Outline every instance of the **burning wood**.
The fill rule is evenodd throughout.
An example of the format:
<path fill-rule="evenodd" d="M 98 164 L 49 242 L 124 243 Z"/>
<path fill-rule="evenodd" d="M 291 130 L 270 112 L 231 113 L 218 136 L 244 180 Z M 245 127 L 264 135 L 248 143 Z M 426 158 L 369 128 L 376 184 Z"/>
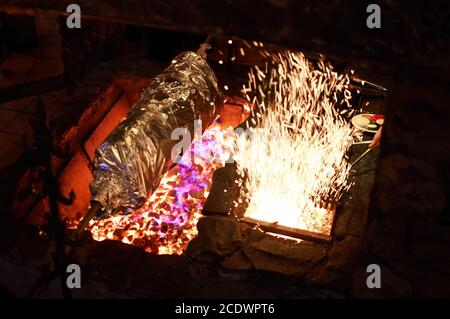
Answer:
<path fill-rule="evenodd" d="M 253 225 L 255 225 L 262 230 L 269 233 L 269 234 L 273 234 L 278 237 L 287 237 L 290 239 L 296 238 L 311 241 L 328 242 L 331 240 L 331 236 L 325 234 L 313 232 L 292 227 L 280 225 L 279 226 L 277 222 L 271 223 L 247 217 L 244 217 L 240 219 L 243 222 Z"/>
<path fill-rule="evenodd" d="M 356 132 L 340 113 L 338 106 L 344 105 L 346 112 L 351 94 L 347 87 L 349 83 L 349 76 L 336 74 L 329 64 L 319 61 L 316 68 L 300 53 L 287 52 L 271 56 L 264 70 L 255 67 L 249 74 L 249 84 L 243 90 L 248 93 L 248 98 L 254 100 L 259 108 L 252 120 L 253 128 L 249 128 L 250 133 L 240 135 L 236 142 L 236 149 L 234 158 L 238 165 L 238 169 L 243 178 L 241 200 L 249 203 L 244 217 L 267 224 L 274 223 L 285 228 L 289 227 L 330 236 L 335 209 L 330 209 L 339 198 L 346 187 L 350 166 L 346 154 L 354 139 Z"/>

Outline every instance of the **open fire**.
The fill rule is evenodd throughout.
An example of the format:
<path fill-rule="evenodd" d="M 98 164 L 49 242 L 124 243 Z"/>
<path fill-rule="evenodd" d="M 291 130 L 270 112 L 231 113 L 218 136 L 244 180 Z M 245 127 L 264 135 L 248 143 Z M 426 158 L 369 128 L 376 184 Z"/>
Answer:
<path fill-rule="evenodd" d="M 157 190 L 150 195 L 143 206 L 128 215 L 121 214 L 98 220 L 91 220 L 87 228 L 98 241 L 108 239 L 117 240 L 144 248 L 148 252 L 160 254 L 181 254 L 197 233 L 196 225 L 209 192 L 214 171 L 224 165 L 232 152 L 242 179 L 238 183 L 242 186 L 240 202 L 245 201 L 249 204 L 244 217 L 264 223 L 276 224 L 285 229 L 297 229 L 330 236 L 336 203 L 346 186 L 350 168 L 346 153 L 356 134 L 344 117 L 352 112 L 347 108 L 351 95 L 347 88 L 349 77 L 335 73 L 329 64 L 319 61 L 316 69 L 299 53 L 289 52 L 271 56 L 264 71 L 255 66 L 249 74 L 249 85 L 243 89 L 248 98 L 258 106 L 244 134 L 237 134 L 229 129 L 223 129 L 217 119 L 201 136 L 197 136 L 189 149 L 183 156 L 180 162 L 164 175 Z M 338 105 L 345 105 L 339 111 Z"/>
<path fill-rule="evenodd" d="M 238 169 L 243 178 L 241 200 L 247 201 L 248 205 L 245 216 L 255 220 L 267 222 L 329 236 L 331 232 L 334 210 L 337 201 L 346 187 L 350 168 L 346 154 L 355 137 L 356 132 L 344 118 L 350 114 L 349 101 L 351 94 L 347 87 L 349 80 L 348 76 L 336 73 L 330 65 L 319 60 L 316 69 L 301 53 L 285 52 L 270 57 L 263 71 L 256 66 L 249 74 L 249 84 L 244 89 L 249 99 L 253 99 L 258 108 L 251 121 L 250 134 L 241 134 L 237 140 L 234 158 L 238 165 Z"/>

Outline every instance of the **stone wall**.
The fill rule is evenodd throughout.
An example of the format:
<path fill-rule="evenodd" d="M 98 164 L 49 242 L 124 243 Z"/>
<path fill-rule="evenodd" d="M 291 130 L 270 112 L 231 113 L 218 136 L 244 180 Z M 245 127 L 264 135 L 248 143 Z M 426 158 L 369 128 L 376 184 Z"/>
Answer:
<path fill-rule="evenodd" d="M 396 78 L 396 87 L 387 108 L 380 158 L 378 163 L 368 226 L 365 238 L 366 261 L 380 264 L 384 273 L 382 284 L 386 289 L 376 289 L 369 294 L 358 292 L 358 296 L 403 297 L 450 297 L 450 268 L 448 248 L 450 233 L 449 179 L 450 175 L 450 111 L 448 99 L 449 80 L 447 75 L 435 70 L 407 67 L 401 67 Z"/>

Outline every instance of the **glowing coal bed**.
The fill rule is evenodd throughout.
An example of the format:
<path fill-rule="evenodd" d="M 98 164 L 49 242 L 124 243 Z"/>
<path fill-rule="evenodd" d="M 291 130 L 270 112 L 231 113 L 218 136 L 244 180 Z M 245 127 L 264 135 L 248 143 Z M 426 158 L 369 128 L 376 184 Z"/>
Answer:
<path fill-rule="evenodd" d="M 107 239 L 119 241 L 141 247 L 148 252 L 159 254 L 181 254 L 189 242 L 197 233 L 196 225 L 199 218 L 205 201 L 208 196 L 214 170 L 222 166 L 229 157 L 232 144 L 232 131 L 222 129 L 218 123 L 213 123 L 200 138 L 196 138 L 190 148 L 182 157 L 179 163 L 164 175 L 156 191 L 150 196 L 142 207 L 127 215 L 119 214 L 104 219 L 92 220 L 86 228 L 91 232 L 94 239 L 100 241 Z M 76 226 L 76 222 L 71 225 Z"/>

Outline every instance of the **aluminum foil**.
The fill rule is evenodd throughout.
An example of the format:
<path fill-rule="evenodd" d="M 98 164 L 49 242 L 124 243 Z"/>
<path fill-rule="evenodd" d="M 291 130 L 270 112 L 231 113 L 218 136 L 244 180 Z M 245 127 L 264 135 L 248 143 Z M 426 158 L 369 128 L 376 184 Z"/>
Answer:
<path fill-rule="evenodd" d="M 128 213 L 140 206 L 143 202 L 157 187 L 164 173 L 169 169 L 172 146 L 179 141 L 171 139 L 171 132 L 178 127 L 187 128 L 193 137 L 194 120 L 201 119 L 204 127 L 213 121 L 218 112 L 216 107 L 221 98 L 217 80 L 212 70 L 206 61 L 194 52 L 184 52 L 177 56 L 163 73 L 155 77 L 143 92 L 140 99 L 127 114 L 127 118 L 116 127 L 102 144 L 96 149 L 93 171 L 94 181 L 90 184 L 91 200 L 101 203 L 103 210 L 101 217 L 105 217 L 112 213 L 119 212 Z"/>

